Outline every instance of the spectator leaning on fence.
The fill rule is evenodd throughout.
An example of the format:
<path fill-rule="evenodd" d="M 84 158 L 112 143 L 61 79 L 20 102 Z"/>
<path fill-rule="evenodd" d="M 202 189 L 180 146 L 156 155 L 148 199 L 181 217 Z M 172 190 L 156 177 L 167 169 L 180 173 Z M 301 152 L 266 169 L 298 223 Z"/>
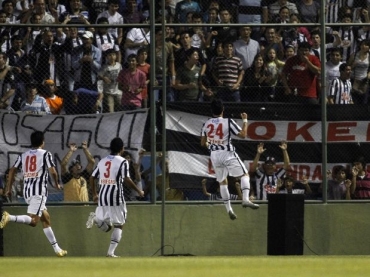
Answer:
<path fill-rule="evenodd" d="M 260 143 L 257 147 L 257 152 L 252 164 L 251 171 L 255 172 L 256 178 L 256 199 L 261 200 L 267 200 L 267 194 L 272 193 L 276 193 L 277 187 L 277 180 L 283 177 L 287 170 L 289 170 L 290 165 L 290 161 L 289 156 L 287 150 L 287 143 L 283 140 L 279 146 L 283 152 L 284 166 L 281 168 L 277 169 L 276 165 L 276 161 L 274 157 L 270 156 L 266 157 L 266 158 L 262 167 L 259 167 L 258 164 L 261 154 L 265 152 L 264 143 Z"/>
<path fill-rule="evenodd" d="M 82 148 L 88 163 L 84 170 L 80 161 L 76 159 L 73 160 L 67 168 L 68 163 L 71 158 L 73 153 L 77 151 L 78 147 L 76 143 L 70 143 L 69 150 L 63 158 L 61 162 L 61 179 L 63 184 L 64 196 L 64 201 L 83 202 L 88 202 L 89 200 L 87 185 L 87 182 L 94 168 L 95 161 L 93 157 L 88 148 L 87 140 L 81 143 L 81 148 Z"/>
<path fill-rule="evenodd" d="M 50 108 L 49 107 L 44 97 L 40 96 L 38 93 L 37 85 L 35 84 L 27 84 L 26 87 L 26 97 L 25 101 L 22 102 L 21 107 L 21 111 L 28 113 L 35 114 L 51 114 Z"/>

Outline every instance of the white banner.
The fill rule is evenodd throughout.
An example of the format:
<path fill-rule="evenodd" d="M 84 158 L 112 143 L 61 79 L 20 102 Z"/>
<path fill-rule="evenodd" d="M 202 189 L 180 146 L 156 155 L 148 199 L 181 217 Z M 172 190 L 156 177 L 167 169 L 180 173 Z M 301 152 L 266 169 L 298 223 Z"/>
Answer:
<path fill-rule="evenodd" d="M 36 130 L 44 132 L 45 136 L 45 149 L 49 150 L 53 155 L 59 172 L 60 162 L 68 151 L 70 143 L 75 143 L 80 146 L 83 141 L 87 141 L 89 149 L 96 160 L 109 154 L 109 149 L 110 141 L 115 137 L 119 137 L 124 140 L 125 149 L 136 157 L 138 151 L 142 146 L 145 123 L 147 118 L 148 109 L 142 109 L 133 111 L 118 113 L 93 114 L 81 115 L 33 115 L 21 113 L 9 113 L 3 110 L 0 111 L 1 128 L 0 135 L 0 174 L 4 174 L 7 168 L 12 167 L 19 154 L 24 152 L 30 148 L 30 136 L 32 132 Z M 75 159 L 78 155 L 84 167 L 87 163 L 84 154 L 82 150 L 77 150 L 71 159 Z"/>
<path fill-rule="evenodd" d="M 322 132 L 322 123 L 316 121 L 312 122 L 308 121 L 276 121 L 272 120 L 264 121 L 253 121 L 253 119 L 248 119 L 248 140 L 257 141 L 278 141 L 285 140 L 289 142 L 303 142 L 307 143 L 314 142 L 321 142 Z M 370 142 L 370 121 L 336 121 L 327 123 L 327 139 L 329 143 L 354 142 Z M 202 127 L 209 117 L 201 115 L 196 115 L 178 111 L 171 110 L 166 112 L 166 125 L 169 130 L 183 132 L 195 135 L 199 135 Z M 240 125 L 242 125 L 242 121 L 239 117 L 234 120 Z M 235 139 L 241 139 L 236 137 Z"/>

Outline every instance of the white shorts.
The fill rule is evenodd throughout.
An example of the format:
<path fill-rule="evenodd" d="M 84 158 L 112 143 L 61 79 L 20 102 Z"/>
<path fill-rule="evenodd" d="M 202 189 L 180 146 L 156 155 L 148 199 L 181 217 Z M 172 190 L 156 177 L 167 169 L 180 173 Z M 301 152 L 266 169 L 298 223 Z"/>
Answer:
<path fill-rule="evenodd" d="M 97 220 L 106 222 L 109 225 L 122 225 L 126 222 L 127 212 L 126 203 L 121 204 L 123 205 L 117 206 L 98 206 L 95 211 L 96 217 Z"/>
<path fill-rule="evenodd" d="M 224 151 L 212 151 L 210 156 L 212 164 L 216 174 L 216 178 L 218 182 L 221 182 L 227 178 L 227 176 L 240 177 L 248 173 L 247 168 L 246 170 L 244 163 L 240 159 L 236 152 Z"/>
<path fill-rule="evenodd" d="M 37 215 L 37 216 L 41 217 L 43 209 L 44 210 L 46 210 L 46 202 L 47 198 L 46 196 L 42 196 L 36 195 L 38 196 L 32 196 L 29 198 L 25 199 L 25 201 L 28 205 L 27 212 L 29 214 Z"/>

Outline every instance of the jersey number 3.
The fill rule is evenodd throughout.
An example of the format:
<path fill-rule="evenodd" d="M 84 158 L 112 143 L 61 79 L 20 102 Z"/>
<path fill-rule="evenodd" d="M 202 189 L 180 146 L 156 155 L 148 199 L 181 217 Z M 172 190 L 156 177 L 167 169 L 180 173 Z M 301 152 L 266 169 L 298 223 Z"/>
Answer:
<path fill-rule="evenodd" d="M 106 172 L 105 170 L 104 175 L 105 178 L 109 178 L 110 177 L 110 173 L 111 163 L 112 162 L 108 161 L 105 163 L 106 168 Z"/>

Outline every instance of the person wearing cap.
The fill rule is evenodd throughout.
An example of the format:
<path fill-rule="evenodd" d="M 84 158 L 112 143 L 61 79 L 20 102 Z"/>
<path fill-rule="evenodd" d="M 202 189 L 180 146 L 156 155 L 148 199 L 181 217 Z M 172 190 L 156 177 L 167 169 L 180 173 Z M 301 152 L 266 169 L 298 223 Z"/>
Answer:
<path fill-rule="evenodd" d="M 63 106 L 63 98 L 62 98 L 55 94 L 55 93 L 57 89 L 53 80 L 49 79 L 43 82 L 45 99 L 49 107 L 52 114 L 60 114 L 62 110 Z"/>
<path fill-rule="evenodd" d="M 63 184 L 64 196 L 64 201 L 77 202 L 88 202 L 89 200 L 87 185 L 87 181 L 89 178 L 93 170 L 95 162 L 94 158 L 88 149 L 88 145 L 86 141 L 84 141 L 81 146 L 85 155 L 86 159 L 88 163 L 85 169 L 82 168 L 81 161 L 77 159 L 72 160 L 68 168 L 68 163 L 73 154 L 73 153 L 77 151 L 78 147 L 75 143 L 69 143 L 69 150 L 63 158 L 61 162 L 61 179 Z"/>
<path fill-rule="evenodd" d="M 74 90 L 81 88 L 90 90 L 97 91 L 98 73 L 101 67 L 101 50 L 93 45 L 93 40 L 94 36 L 92 32 L 86 30 L 82 36 L 82 44 L 74 49 L 71 57 L 72 67 L 74 70 L 74 77 L 75 81 Z"/>
<path fill-rule="evenodd" d="M 283 157 L 284 163 L 283 167 L 278 168 L 276 165 L 276 161 L 274 157 L 270 156 L 267 156 L 262 166 L 260 168 L 258 165 L 260 158 L 261 154 L 265 152 L 264 143 L 259 143 L 257 147 L 257 152 L 251 167 L 251 171 L 255 173 L 256 179 L 256 184 L 255 199 L 262 200 L 267 200 L 267 195 L 271 193 L 276 193 L 277 187 L 277 181 L 282 178 L 290 166 L 290 161 L 289 156 L 287 150 L 287 143 L 283 140 L 279 146 L 283 153 Z"/>

